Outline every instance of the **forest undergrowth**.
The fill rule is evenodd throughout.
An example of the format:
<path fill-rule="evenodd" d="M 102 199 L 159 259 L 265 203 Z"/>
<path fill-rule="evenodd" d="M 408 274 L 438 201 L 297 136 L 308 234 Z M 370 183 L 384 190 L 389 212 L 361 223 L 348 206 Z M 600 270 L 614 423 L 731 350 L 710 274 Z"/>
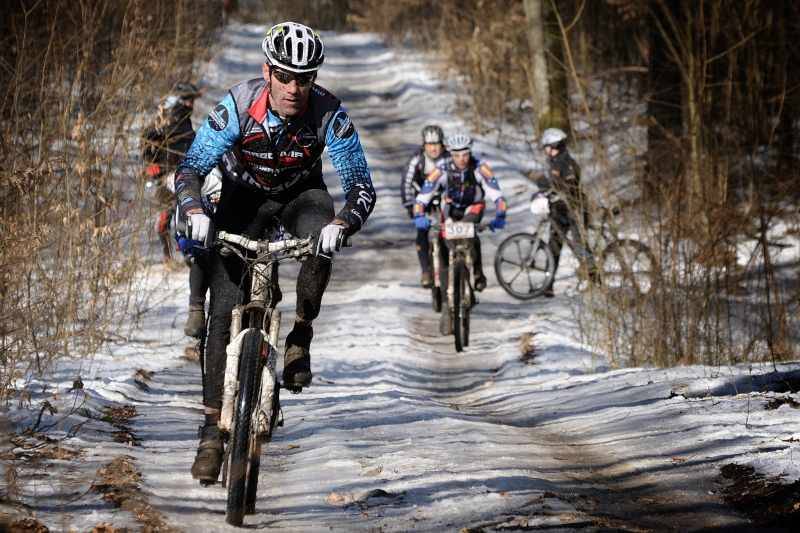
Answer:
<path fill-rule="evenodd" d="M 134 290 L 135 275 L 148 265 L 153 207 L 145 192 L 137 134 L 175 82 L 192 78 L 216 30 L 222 23 L 221 2 L 176 0 L 13 0 L 0 13 L 0 111 L 9 119 L 0 124 L 0 390 L 0 400 L 8 399 L 28 378 L 45 373 L 58 358 L 72 356 L 88 357 L 108 339 L 119 339 L 144 304 L 142 291 Z"/>

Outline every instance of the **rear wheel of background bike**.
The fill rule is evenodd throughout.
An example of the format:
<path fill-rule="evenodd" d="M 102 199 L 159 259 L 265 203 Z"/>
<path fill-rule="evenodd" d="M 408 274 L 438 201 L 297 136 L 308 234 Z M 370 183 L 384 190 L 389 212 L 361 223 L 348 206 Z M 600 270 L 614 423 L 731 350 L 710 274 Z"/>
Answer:
<path fill-rule="evenodd" d="M 442 295 L 441 288 L 434 285 L 431 287 L 432 307 L 435 312 L 441 312 L 442 304 Z"/>
<path fill-rule="evenodd" d="M 428 259 L 428 263 L 432 270 L 432 284 L 431 289 L 432 305 L 433 311 L 437 313 L 441 312 L 442 304 L 442 292 L 441 287 L 436 287 L 436 280 L 438 279 L 439 273 L 434 267 L 434 247 L 431 243 L 429 247 Z"/>
<path fill-rule="evenodd" d="M 535 235 L 528 233 L 518 233 L 510 236 L 500 243 L 495 256 L 494 269 L 499 283 L 506 292 L 515 298 L 522 300 L 528 300 L 541 295 L 545 290 L 554 276 L 555 263 L 548 245 Z"/>
<path fill-rule="evenodd" d="M 465 300 L 467 288 L 467 270 L 462 258 L 455 262 L 453 270 L 454 281 L 453 284 L 454 289 L 453 300 L 453 330 L 455 341 L 455 350 L 460 353 L 467 344 L 465 335 L 468 334 L 468 315 L 468 311 Z M 465 331 L 465 315 L 467 323 Z"/>
<path fill-rule="evenodd" d="M 257 475 L 252 477 L 254 466 L 257 473 L 258 464 L 252 464 L 252 448 L 255 437 L 255 430 L 252 426 L 252 418 L 259 396 L 261 351 L 265 341 L 260 331 L 253 329 L 245 334 L 242 344 L 239 366 L 239 387 L 234 410 L 233 430 L 231 434 L 228 477 L 227 482 L 228 492 L 226 522 L 235 526 L 241 526 L 245 512 L 247 495 L 252 490 L 256 487 L 248 488 L 248 483 L 257 484 Z"/>
<path fill-rule="evenodd" d="M 464 282 L 464 289 L 462 301 L 462 331 L 463 347 L 469 347 L 470 322 L 471 309 L 473 304 L 472 298 L 475 296 L 471 292 L 467 281 Z M 469 275 L 469 271 L 465 269 L 464 274 L 465 281 Z"/>
<path fill-rule="evenodd" d="M 655 257 L 650 248 L 642 242 L 631 239 L 621 239 L 610 243 L 602 252 L 601 262 L 601 281 L 604 288 L 617 292 L 623 292 L 630 291 L 634 297 L 647 294 L 655 289 L 659 275 L 659 268 Z"/>

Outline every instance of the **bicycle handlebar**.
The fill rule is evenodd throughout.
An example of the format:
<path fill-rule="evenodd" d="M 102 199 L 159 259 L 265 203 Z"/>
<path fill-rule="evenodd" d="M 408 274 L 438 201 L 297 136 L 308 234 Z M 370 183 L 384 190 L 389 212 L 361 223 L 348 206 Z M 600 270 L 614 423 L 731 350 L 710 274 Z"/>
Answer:
<path fill-rule="evenodd" d="M 311 253 L 312 237 L 308 237 L 303 239 L 288 239 L 277 241 L 256 240 L 240 235 L 223 231 L 219 231 L 216 235 L 216 242 L 234 244 L 247 250 L 259 253 L 273 253 L 291 250 L 296 250 L 301 253 Z"/>

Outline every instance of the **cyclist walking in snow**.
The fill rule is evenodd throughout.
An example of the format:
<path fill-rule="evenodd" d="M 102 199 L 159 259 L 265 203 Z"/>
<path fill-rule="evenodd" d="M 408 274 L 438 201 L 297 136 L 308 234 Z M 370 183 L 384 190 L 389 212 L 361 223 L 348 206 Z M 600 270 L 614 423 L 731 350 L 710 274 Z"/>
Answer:
<path fill-rule="evenodd" d="M 312 322 L 319 314 L 322 297 L 331 274 L 331 255 L 338 250 L 342 237 L 354 234 L 362 227 L 375 206 L 376 196 L 356 128 L 338 98 L 313 82 L 324 60 L 324 46 L 318 34 L 304 25 L 286 21 L 271 27 L 261 45 L 266 58 L 262 68 L 263 77 L 236 84 L 209 115 L 177 172 L 176 186 L 179 208 L 190 224 L 192 241 L 206 241 L 211 221 L 202 208 L 200 189 L 204 176 L 232 149 L 232 158 L 224 166 L 234 178 L 223 180 L 222 191 L 214 220 L 215 228 L 259 239 L 275 217 L 293 236 L 317 236 L 317 255 L 304 261 L 298 276 L 295 324 L 285 341 L 283 380 L 288 387 L 299 388 L 311 384 L 310 346 L 313 333 Z M 207 482 L 218 479 L 224 446 L 218 426 L 225 366 L 225 348 L 229 339 L 231 310 L 242 295 L 242 282 L 246 275 L 238 258 L 225 258 L 212 248 L 208 255 L 211 284 L 211 307 L 204 366 L 203 396 L 205 419 L 192 472 L 194 478 Z M 345 206 L 335 214 L 332 200 L 322 176 L 322 154 L 325 147 L 345 193 Z"/>
<path fill-rule="evenodd" d="M 534 205 L 540 204 L 549 212 L 550 222 L 549 246 L 554 258 L 555 266 L 554 274 L 558 267 L 564 237 L 568 231 L 572 231 L 576 242 L 586 255 L 586 263 L 589 267 L 589 276 L 594 278 L 595 272 L 594 262 L 591 252 L 585 242 L 584 234 L 589 221 L 586 197 L 580 185 L 580 167 L 569 153 L 566 146 L 567 136 L 565 132 L 557 128 L 548 128 L 543 132 L 540 144 L 547 157 L 548 165 L 548 173 L 535 181 L 540 191 L 534 194 Z M 544 296 L 553 297 L 554 275 L 545 291 Z M 541 198 L 541 202 L 535 202 L 536 198 Z"/>
<path fill-rule="evenodd" d="M 427 125 L 422 130 L 423 145 L 412 157 L 408 163 L 401 184 L 401 199 L 403 207 L 407 209 L 409 217 L 413 219 L 414 215 L 413 211 L 416 196 L 421 190 L 426 177 L 433 172 L 437 165 L 450 155 L 443 146 L 443 130 L 437 125 Z M 429 289 L 433 283 L 429 261 L 430 245 L 428 236 L 429 230 L 417 228 L 416 243 L 416 249 L 421 270 L 421 286 Z M 426 213 L 430 213 L 435 202 L 430 202 L 426 208 Z"/>

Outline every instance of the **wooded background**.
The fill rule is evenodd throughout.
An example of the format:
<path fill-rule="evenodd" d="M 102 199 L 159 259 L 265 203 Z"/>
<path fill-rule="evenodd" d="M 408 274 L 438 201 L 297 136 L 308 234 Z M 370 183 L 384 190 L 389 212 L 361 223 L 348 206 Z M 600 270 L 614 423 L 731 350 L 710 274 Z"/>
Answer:
<path fill-rule="evenodd" d="M 141 200 L 141 165 L 132 142 L 145 119 L 176 80 L 195 78 L 198 61 L 218 36 L 227 13 L 238 3 L 238 18 L 268 23 L 294 19 L 319 29 L 378 31 L 390 43 L 440 55 L 470 97 L 463 113 L 482 122 L 538 131 L 553 125 L 569 131 L 573 150 L 590 143 L 597 174 L 630 173 L 631 208 L 641 215 L 638 232 L 658 253 L 663 274 L 661 288 L 644 303 L 607 302 L 603 313 L 588 305 L 596 327 L 585 332 L 594 343 L 606 347 L 618 364 L 724 363 L 794 357 L 798 351 L 798 263 L 775 259 L 785 237 L 798 234 L 798 112 L 800 108 L 800 4 L 792 0 L 438 0 L 296 0 L 286 1 L 238 0 L 9 0 L 0 14 L 0 133 L 0 392 L 21 376 L 46 369 L 48 360 L 72 353 L 88 353 L 136 317 L 135 297 L 120 306 L 118 294 L 132 294 L 133 274 L 145 264 L 150 220 Z M 622 148 L 636 155 L 636 165 L 624 169 L 607 167 L 609 113 L 600 121 L 598 102 L 619 101 L 643 104 L 635 122 L 646 125 L 646 137 Z M 736 257 L 742 243 L 752 243 L 750 257 Z M 575 128 L 576 120 L 591 124 L 589 130 Z M 615 198 L 595 198 L 610 204 Z"/>

